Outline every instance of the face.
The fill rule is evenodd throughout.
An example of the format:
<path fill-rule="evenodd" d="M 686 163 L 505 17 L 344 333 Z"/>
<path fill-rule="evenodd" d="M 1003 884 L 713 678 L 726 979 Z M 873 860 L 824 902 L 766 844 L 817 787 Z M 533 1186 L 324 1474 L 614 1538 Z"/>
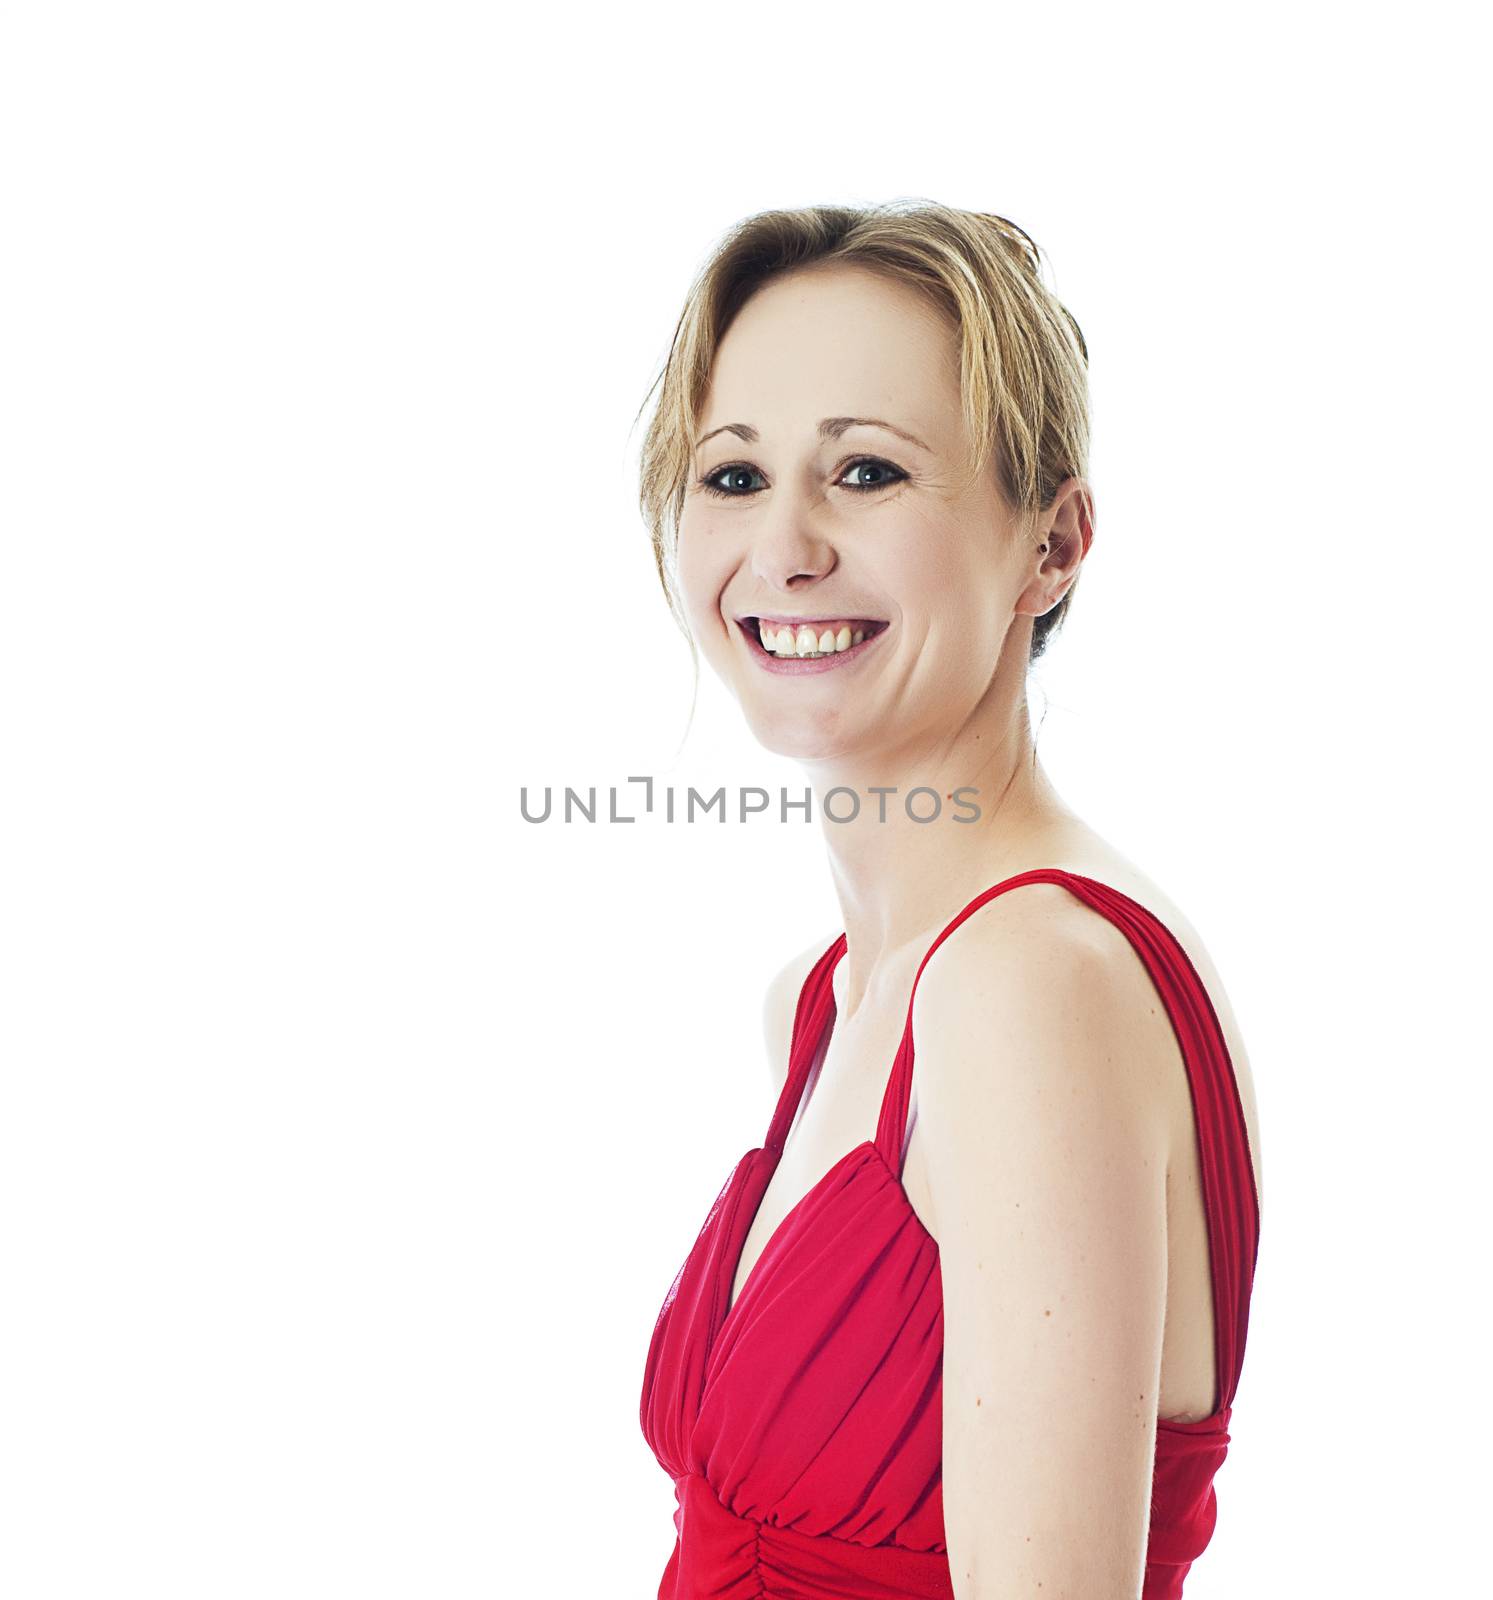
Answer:
<path fill-rule="evenodd" d="M 966 483 L 972 448 L 960 407 L 958 335 L 949 321 L 913 290 L 860 268 L 806 268 L 763 287 L 741 309 L 721 343 L 701 415 L 694 469 L 681 514 L 678 559 L 682 600 L 699 649 L 739 701 L 758 740 L 777 753 L 809 759 L 858 756 L 956 737 L 988 695 L 1006 650 L 1024 672 L 1031 628 L 1019 624 L 1055 604 L 1055 586 L 1038 575 L 1043 559 L 999 494 L 993 462 L 974 483 Z M 775 654 L 758 643 L 763 625 L 774 633 Z"/>

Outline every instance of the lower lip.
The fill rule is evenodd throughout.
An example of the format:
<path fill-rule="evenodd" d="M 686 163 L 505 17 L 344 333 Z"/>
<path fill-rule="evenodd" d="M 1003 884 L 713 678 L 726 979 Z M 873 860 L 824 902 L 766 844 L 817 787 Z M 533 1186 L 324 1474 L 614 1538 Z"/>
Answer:
<path fill-rule="evenodd" d="M 889 629 L 885 625 L 875 634 L 844 651 L 815 658 L 774 655 L 763 648 L 754 630 L 742 624 L 738 624 L 758 665 L 768 672 L 780 675 L 806 675 L 833 671 L 856 662 L 882 638 Z"/>

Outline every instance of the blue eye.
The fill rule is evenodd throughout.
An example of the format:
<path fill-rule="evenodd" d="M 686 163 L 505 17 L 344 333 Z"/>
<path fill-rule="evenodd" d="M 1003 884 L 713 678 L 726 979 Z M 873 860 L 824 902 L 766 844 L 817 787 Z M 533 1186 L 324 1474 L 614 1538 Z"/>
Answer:
<path fill-rule="evenodd" d="M 719 497 L 743 497 L 739 486 L 735 489 L 727 489 L 720 486 L 718 480 L 729 475 L 733 478 L 751 474 L 756 470 L 738 463 L 719 469 L 714 473 L 700 479 L 700 486 L 708 492 Z"/>
<path fill-rule="evenodd" d="M 909 476 L 896 466 L 880 458 L 861 456 L 847 463 L 841 475 L 863 468 L 873 468 L 882 476 L 880 481 L 843 484 L 857 494 L 867 494 L 887 488 Z M 698 480 L 699 487 L 709 493 L 721 498 L 746 498 L 759 491 L 747 487 L 725 488 L 720 485 L 719 479 L 758 474 L 756 469 L 746 464 L 734 463 L 723 467 Z"/>

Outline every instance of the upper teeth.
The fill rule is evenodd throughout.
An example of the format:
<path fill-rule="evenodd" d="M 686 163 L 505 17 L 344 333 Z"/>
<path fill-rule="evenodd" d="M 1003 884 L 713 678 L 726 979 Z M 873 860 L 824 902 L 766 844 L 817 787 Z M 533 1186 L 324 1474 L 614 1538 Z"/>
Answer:
<path fill-rule="evenodd" d="M 771 623 L 760 619 L 760 635 L 765 650 L 780 656 L 809 656 L 840 652 L 862 642 L 866 636 L 864 628 L 850 622 L 814 626 Z"/>

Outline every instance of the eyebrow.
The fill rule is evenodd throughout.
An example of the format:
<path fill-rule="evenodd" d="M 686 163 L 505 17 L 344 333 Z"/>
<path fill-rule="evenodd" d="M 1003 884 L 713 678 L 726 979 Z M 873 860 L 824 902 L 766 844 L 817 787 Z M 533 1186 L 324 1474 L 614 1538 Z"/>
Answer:
<path fill-rule="evenodd" d="M 930 447 L 911 433 L 885 420 L 842 416 L 822 419 L 818 428 L 820 437 L 826 439 L 838 438 L 849 429 L 856 426 L 880 427 L 932 454 Z M 706 442 L 720 433 L 731 432 L 750 444 L 758 442 L 760 435 L 753 426 L 743 423 L 728 423 L 712 430 L 697 441 L 694 448 L 698 450 Z"/>

